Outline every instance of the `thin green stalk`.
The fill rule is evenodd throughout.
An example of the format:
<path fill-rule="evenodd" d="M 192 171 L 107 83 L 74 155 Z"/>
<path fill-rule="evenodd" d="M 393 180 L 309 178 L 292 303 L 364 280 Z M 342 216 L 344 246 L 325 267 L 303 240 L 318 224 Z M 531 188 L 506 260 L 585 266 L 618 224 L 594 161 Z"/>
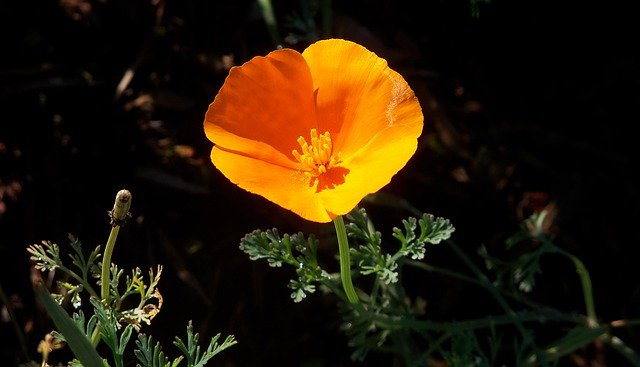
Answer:
<path fill-rule="evenodd" d="M 111 229 L 107 242 L 103 256 L 102 266 L 101 281 L 101 298 L 108 303 L 109 298 L 110 278 L 110 271 L 111 259 L 115 245 L 116 240 L 118 235 L 120 226 L 115 224 Z"/>
<path fill-rule="evenodd" d="M 597 324 L 597 318 L 595 308 L 592 285 L 590 277 L 588 272 L 583 262 L 577 257 L 571 254 L 567 253 L 566 255 L 571 259 L 574 264 L 576 271 L 580 278 L 581 284 L 583 289 L 583 293 L 587 315 L 590 321 L 593 325 Z"/>
<path fill-rule="evenodd" d="M 101 298 L 106 305 L 110 304 L 109 295 L 110 297 L 110 281 L 111 259 L 120 227 L 130 216 L 129 210 L 131 203 L 131 193 L 127 190 L 120 190 L 116 195 L 113 210 L 109 212 L 112 226 L 103 255 L 101 274 Z M 99 342 L 101 337 L 99 331 L 100 327 L 98 323 L 92 335 L 92 343 L 95 347 Z"/>
<path fill-rule="evenodd" d="M 582 288 L 586 311 L 590 327 L 597 325 L 597 317 L 596 313 L 591 280 L 585 265 L 578 257 L 555 246 L 554 245 L 552 250 L 567 257 L 573 262 L 576 272 L 580 279 Z"/>
<path fill-rule="evenodd" d="M 350 252 L 346 230 L 342 216 L 338 216 L 333 220 L 336 230 L 339 249 L 340 267 L 341 279 L 345 293 L 349 302 L 353 305 L 359 304 L 359 299 L 354 288 L 351 277 L 350 258 Z"/>
<path fill-rule="evenodd" d="M 611 347 L 624 357 L 630 362 L 632 366 L 636 367 L 640 367 L 640 358 L 635 350 L 626 345 L 620 338 L 608 334 L 601 337 L 600 339 L 609 346 Z"/>
<path fill-rule="evenodd" d="M 385 328 L 390 330 L 407 329 L 419 331 L 447 332 L 453 330 L 457 332 L 469 330 L 474 330 L 505 325 L 511 325 L 516 323 L 533 322 L 542 324 L 550 322 L 567 323 L 572 323 L 578 325 L 583 325 L 585 320 L 580 315 L 564 314 L 558 312 L 554 310 L 538 310 L 534 311 L 523 311 L 463 321 L 444 322 L 401 318 L 393 318 L 388 316 L 372 313 L 367 316 L 381 328 Z"/>
<path fill-rule="evenodd" d="M 550 308 L 535 302 L 520 295 L 501 288 L 495 288 L 491 283 L 487 283 L 455 271 L 439 267 L 416 260 L 408 259 L 404 259 L 405 264 L 416 268 L 431 272 L 437 273 L 456 279 L 480 286 L 485 288 L 492 287 L 505 296 L 516 301 L 535 309 L 541 309 L 545 308 L 548 309 Z"/>
<path fill-rule="evenodd" d="M 556 246 L 550 239 L 543 235 L 541 230 L 538 230 L 538 235 L 534 236 L 535 239 L 539 240 L 547 247 L 549 252 L 554 252 L 565 256 L 573 262 L 576 272 L 580 278 L 589 326 L 593 327 L 598 326 L 591 280 L 586 267 L 582 261 L 576 256 Z M 533 224 L 535 228 L 541 228 L 546 215 L 546 211 L 542 211 L 535 219 Z"/>
<path fill-rule="evenodd" d="M 131 193 L 127 190 L 121 190 L 117 193 L 113 209 L 110 213 L 112 227 L 107 242 L 103 256 L 101 279 L 101 299 L 109 305 L 110 270 L 111 264 L 111 259 L 120 227 L 126 221 L 130 215 L 129 210 L 131 203 Z"/>
<path fill-rule="evenodd" d="M 58 266 L 60 270 L 69 275 L 79 282 L 88 293 L 92 296 L 98 297 L 96 292 L 91 285 L 86 279 L 87 279 L 86 274 L 83 274 L 83 277 L 81 277 L 76 273 L 62 264 L 59 264 Z"/>
<path fill-rule="evenodd" d="M 271 0 L 258 0 L 258 4 L 259 4 L 262 11 L 263 17 L 273 43 L 276 48 L 282 45 L 282 41 L 278 29 L 277 22 Z"/>

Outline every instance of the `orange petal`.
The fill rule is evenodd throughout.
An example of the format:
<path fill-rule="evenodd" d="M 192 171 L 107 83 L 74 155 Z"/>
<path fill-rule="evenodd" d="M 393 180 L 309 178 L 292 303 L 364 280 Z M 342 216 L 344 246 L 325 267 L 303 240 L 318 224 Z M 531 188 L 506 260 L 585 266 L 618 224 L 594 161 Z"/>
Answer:
<path fill-rule="evenodd" d="M 411 130 L 422 130 L 423 116 L 420 105 L 412 90 L 402 76 L 388 67 L 386 61 L 358 44 L 340 39 L 330 39 L 317 42 L 309 46 L 302 54 L 309 66 L 313 79 L 316 92 L 318 131 L 329 131 L 334 141 L 334 151 L 340 151 L 343 157 L 349 156 L 364 146 L 381 130 L 399 124 L 412 125 Z"/>
<path fill-rule="evenodd" d="M 266 57 L 256 57 L 239 67 L 233 67 L 216 97 L 210 105 L 206 114 L 204 124 L 206 135 L 213 143 L 226 150 L 240 152 L 245 155 L 292 168 L 296 163 L 291 154 L 292 150 L 298 148 L 297 137 L 308 135 L 311 128 L 316 127 L 314 97 L 311 76 L 307 65 L 300 53 L 289 48 L 270 52 Z M 242 166 L 230 169 L 246 170 Z M 269 179 L 271 174 L 263 179 Z"/>
<path fill-rule="evenodd" d="M 403 168 L 415 152 L 417 147 L 417 138 L 421 132 L 421 127 L 414 125 L 395 125 L 381 131 L 372 138 L 369 143 L 345 160 L 341 165 L 349 170 L 343 184 L 318 192 L 322 199 L 322 204 L 326 210 L 337 215 L 344 215 L 353 209 L 366 195 L 376 192 L 389 183 L 394 175 Z"/>
<path fill-rule="evenodd" d="M 335 216 L 325 210 L 320 197 L 315 192 L 315 187 L 310 187 L 308 179 L 300 172 L 261 160 L 241 155 L 215 147 L 211 151 L 211 159 L 213 163 L 229 180 L 247 191 L 260 195 L 276 204 L 297 214 L 307 220 L 318 222 L 330 222 Z"/>

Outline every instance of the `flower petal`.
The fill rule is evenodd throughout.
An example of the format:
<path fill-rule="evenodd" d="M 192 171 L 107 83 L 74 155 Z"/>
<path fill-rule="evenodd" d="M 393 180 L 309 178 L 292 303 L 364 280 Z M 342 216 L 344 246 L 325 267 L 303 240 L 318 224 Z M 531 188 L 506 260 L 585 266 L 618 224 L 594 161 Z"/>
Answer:
<path fill-rule="evenodd" d="M 423 115 L 418 100 L 402 76 L 389 68 L 385 60 L 353 42 L 334 39 L 315 42 L 301 54 L 291 49 L 276 50 L 265 57 L 256 57 L 240 67 L 232 68 L 222 88 L 208 109 L 204 123 L 207 136 L 214 144 L 211 154 L 212 163 L 231 181 L 247 191 L 257 194 L 311 221 L 330 222 L 335 216 L 348 213 L 367 195 L 382 189 L 415 153 L 418 138 L 423 129 Z M 322 169 L 303 172 L 291 151 L 300 149 L 298 137 L 306 138 L 312 129 L 331 133 L 333 162 L 328 166 L 318 163 Z"/>
<path fill-rule="evenodd" d="M 251 157 L 292 168 L 296 163 L 291 153 L 293 149 L 299 148 L 297 141 L 298 136 L 307 136 L 312 128 L 316 127 L 314 97 L 311 76 L 307 65 L 300 53 L 289 48 L 270 52 L 266 57 L 256 57 L 239 67 L 233 67 L 216 97 L 210 105 L 206 114 L 204 124 L 206 135 L 213 143 L 227 150 L 235 151 Z M 245 170 L 244 166 L 230 169 Z"/>
<path fill-rule="evenodd" d="M 330 131 L 334 141 L 334 151 L 339 151 L 343 157 L 349 156 L 368 143 L 379 131 L 398 124 L 412 125 L 412 130 L 417 129 L 422 130 L 423 116 L 420 105 L 412 90 L 400 74 L 389 68 L 386 61 L 364 47 L 349 41 L 337 39 L 330 39 L 316 42 L 308 47 L 302 54 L 310 68 L 316 92 L 318 131 Z"/>
<path fill-rule="evenodd" d="M 247 191 L 260 195 L 276 204 L 292 211 L 307 220 L 318 222 L 330 222 L 335 216 L 325 210 L 320 197 L 315 193 L 316 189 L 309 186 L 309 181 L 303 173 L 264 161 L 225 150 L 215 146 L 211 153 L 211 159 L 213 163 L 229 180 Z"/>
<path fill-rule="evenodd" d="M 342 166 L 350 170 L 343 183 L 331 189 L 318 192 L 322 199 L 322 203 L 326 210 L 337 215 L 344 215 L 350 211 L 367 195 L 376 192 L 389 183 L 394 175 L 403 168 L 415 152 L 417 147 L 417 138 L 422 130 L 415 125 L 394 125 L 379 132 L 363 147 L 343 162 Z"/>

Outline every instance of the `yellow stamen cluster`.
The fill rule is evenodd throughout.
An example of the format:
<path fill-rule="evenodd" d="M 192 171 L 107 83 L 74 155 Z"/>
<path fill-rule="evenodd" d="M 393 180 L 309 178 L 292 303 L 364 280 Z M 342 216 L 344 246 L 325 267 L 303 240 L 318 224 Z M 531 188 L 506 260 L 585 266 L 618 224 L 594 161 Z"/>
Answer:
<path fill-rule="evenodd" d="M 301 166 L 301 171 L 303 171 L 310 177 L 316 177 L 321 174 L 325 173 L 339 162 L 339 153 L 333 157 L 332 152 L 332 142 L 329 131 L 318 136 L 316 129 L 311 129 L 311 144 L 308 144 L 305 138 L 301 136 L 296 140 L 300 144 L 302 153 L 299 153 L 296 149 L 291 152 Z"/>

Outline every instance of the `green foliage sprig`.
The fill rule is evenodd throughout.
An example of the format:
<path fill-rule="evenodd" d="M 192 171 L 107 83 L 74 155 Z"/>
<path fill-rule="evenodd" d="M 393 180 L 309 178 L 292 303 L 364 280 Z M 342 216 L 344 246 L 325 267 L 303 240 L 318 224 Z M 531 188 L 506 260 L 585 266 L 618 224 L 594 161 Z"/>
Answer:
<path fill-rule="evenodd" d="M 150 325 L 153 319 L 161 310 L 163 298 L 158 288 L 162 272 L 162 266 L 149 270 L 147 280 L 139 267 L 135 268 L 128 274 L 115 263 L 98 263 L 99 258 L 110 259 L 119 229 L 129 217 L 130 193 L 122 189 L 116 197 L 116 204 L 110 213 L 112 229 L 103 255 L 99 245 L 85 257 L 80 241 L 69 235 L 73 268 L 67 267 L 61 257 L 61 247 L 54 243 L 47 241 L 29 246 L 27 250 L 35 268 L 43 272 L 61 271 L 69 277 L 71 281 L 57 281 L 59 293 L 49 293 L 42 284 L 37 288 L 39 296 L 58 330 L 52 332 L 53 338 L 67 343 L 76 357 L 69 365 L 89 367 L 111 367 L 110 361 L 116 367 L 125 367 L 127 346 L 134 333 L 138 333 L 134 354 L 144 367 L 177 367 L 186 356 L 187 367 L 203 367 L 214 356 L 237 343 L 233 336 L 229 336 L 219 344 L 220 333 L 212 338 L 206 350 L 202 351 L 198 343 L 199 335 L 193 332 L 193 326 L 189 322 L 186 343 L 177 337 L 174 343 L 184 355 L 169 361 L 159 344 L 153 345 L 152 338 L 140 333 L 143 324 Z M 87 319 L 81 308 L 81 295 L 83 291 L 87 292 L 94 314 Z M 101 341 L 111 350 L 111 359 L 99 357 L 95 349 Z M 69 298 L 78 311 L 69 316 L 62 307 Z M 43 353 L 43 366 L 47 361 L 48 353 Z M 94 284 L 101 288 L 100 296 L 94 289 Z M 130 302 L 131 297 L 138 297 L 138 302 Z"/>
<path fill-rule="evenodd" d="M 34 268 L 43 272 L 59 269 L 74 279 L 92 296 L 97 296 L 96 292 L 91 284 L 90 279 L 99 274 L 99 269 L 96 262 L 101 257 L 99 245 L 85 258 L 82 248 L 81 242 L 69 233 L 70 246 L 73 251 L 70 255 L 73 264 L 77 268 L 79 273 L 66 266 L 63 262 L 60 255 L 60 247 L 56 244 L 46 240 L 41 242 L 41 244 L 35 244 L 31 245 L 27 248 L 27 252 L 31 254 L 30 260 L 34 262 Z"/>
<path fill-rule="evenodd" d="M 375 230 L 364 209 L 358 209 L 346 216 L 350 223 L 346 225 L 348 237 L 356 241 L 357 246 L 352 249 L 354 261 L 362 274 L 366 275 L 375 273 L 385 284 L 396 283 L 398 279 L 398 262 L 401 258 L 408 257 L 412 259 L 420 259 L 424 258 L 426 244 L 437 244 L 449 238 L 455 229 L 449 221 L 443 218 L 437 218 L 430 214 L 424 214 L 419 220 L 413 217 L 403 220 L 404 231 L 397 227 L 393 228 L 393 237 L 400 241 L 401 247 L 394 253 L 384 253 L 382 249 L 382 238 L 381 233 Z M 419 226 L 420 234 L 415 233 Z"/>
<path fill-rule="evenodd" d="M 74 252 L 71 256 L 73 263 L 79 271 L 75 271 L 65 265 L 60 256 L 60 246 L 49 241 L 42 241 L 42 244 L 34 244 L 27 248 L 36 269 L 43 271 L 52 271 L 58 269 L 80 283 L 74 284 L 59 280 L 58 285 L 62 293 L 52 293 L 51 295 L 61 306 L 65 300 L 70 298 L 75 308 L 79 308 L 81 304 L 80 296 L 81 290 L 86 290 L 92 298 L 98 296 L 90 282 L 90 278 L 98 278 L 96 284 L 101 285 L 100 274 L 101 263 L 95 263 L 100 256 L 100 246 L 96 247 L 85 260 L 83 256 L 82 245 L 80 241 L 69 234 L 70 245 Z M 142 322 L 149 325 L 152 319 L 159 311 L 162 305 L 162 296 L 157 287 L 162 271 L 162 266 L 158 265 L 157 270 L 149 269 L 149 281 L 145 281 L 141 270 L 137 267 L 131 271 L 131 275 L 126 275 L 124 283 L 124 290 L 120 290 L 121 284 L 120 280 L 124 274 L 124 270 L 118 268 L 117 264 L 111 264 L 110 273 L 110 306 L 120 314 L 119 322 L 126 322 L 132 324 L 138 331 Z M 135 295 L 139 296 L 139 301 L 133 308 L 121 309 L 126 299 Z M 158 304 L 151 303 L 154 299 L 158 300 Z"/>
<path fill-rule="evenodd" d="M 393 353 L 403 366 L 420 366 L 435 358 L 454 366 L 492 366 L 496 365 L 537 366 L 556 366 L 562 359 L 599 341 L 617 351 L 634 366 L 640 366 L 640 356 L 614 334 L 616 328 L 633 322 L 602 323 L 596 316 L 590 279 L 585 266 L 578 258 L 554 244 L 542 227 L 545 213 L 537 213 L 523 222 L 522 228 L 506 241 L 505 248 L 512 251 L 522 244 L 519 255 L 507 261 L 490 255 L 484 247 L 480 247 L 480 256 L 487 267 L 487 272 L 481 270 L 469 256 L 450 239 L 455 230 L 449 220 L 428 214 L 403 220 L 402 227 L 392 228 L 392 235 L 399 243 L 392 252 L 383 243 L 383 237 L 362 208 L 347 215 L 346 231 L 349 240 L 351 264 L 359 300 L 357 304 L 347 301 L 338 274 L 327 272 L 318 262 L 316 251 L 319 243 L 311 234 L 307 239 L 301 234 L 281 236 L 276 229 L 252 232 L 241 240 L 240 248 L 253 260 L 266 259 L 272 268 L 288 264 L 298 269 L 314 269 L 296 281 L 310 285 L 320 284 L 325 290 L 338 296 L 338 307 L 342 320 L 341 329 L 349 338 L 353 359 L 363 361 L 372 352 Z M 486 290 L 503 312 L 477 319 L 442 321 L 428 320 L 428 296 L 407 294 L 402 281 L 403 270 L 406 266 L 452 278 Z M 541 305 L 528 298 L 535 286 L 535 277 L 543 271 L 542 257 L 556 253 L 569 259 L 575 268 L 583 290 L 586 313 L 562 312 L 548 305 Z M 442 243 L 454 252 L 469 273 L 439 267 L 424 261 L 428 246 Z M 558 339 L 541 343 L 535 336 L 542 329 L 552 330 Z M 313 293 L 314 288 L 301 289 L 306 294 Z M 292 297 L 297 303 L 303 299 L 294 293 Z"/>
<path fill-rule="evenodd" d="M 174 345 L 184 354 L 171 361 L 165 355 L 159 343 L 154 346 L 152 337 L 145 334 L 139 334 L 136 345 L 139 348 L 135 350 L 136 357 L 142 364 L 137 366 L 146 367 L 174 367 L 179 366 L 180 362 L 186 357 L 187 367 L 203 367 L 213 356 L 238 343 L 233 336 L 227 336 L 221 344 L 219 341 L 221 334 L 216 334 L 210 341 L 206 350 L 202 354 L 199 343 L 199 335 L 193 332 L 193 327 L 190 321 L 187 327 L 187 343 L 178 337 L 175 338 Z"/>
<path fill-rule="evenodd" d="M 251 260 L 266 259 L 270 267 L 281 267 L 283 263 L 295 267 L 298 278 L 290 280 L 289 286 L 292 290 L 291 297 L 295 302 L 299 302 L 308 295 L 316 291 L 316 284 L 329 279 L 330 275 L 319 266 L 317 257 L 318 241 L 313 235 L 306 238 L 302 233 L 290 235 L 286 234 L 281 237 L 277 229 L 264 231 L 256 230 L 248 234 L 241 240 L 240 249 L 249 255 Z"/>

